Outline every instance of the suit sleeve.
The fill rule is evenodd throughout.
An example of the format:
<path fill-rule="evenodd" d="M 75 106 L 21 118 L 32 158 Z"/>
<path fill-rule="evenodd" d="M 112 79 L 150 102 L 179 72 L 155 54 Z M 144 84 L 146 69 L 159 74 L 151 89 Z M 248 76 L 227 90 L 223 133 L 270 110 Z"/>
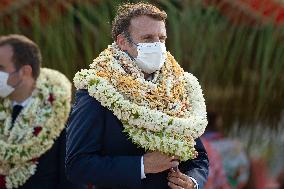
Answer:
<path fill-rule="evenodd" d="M 141 164 L 140 166 L 141 156 L 105 156 L 101 155 L 104 137 L 104 120 L 105 108 L 100 105 L 100 103 L 88 95 L 87 91 L 83 90 L 77 91 L 76 100 L 69 118 L 67 130 L 66 153 L 66 158 L 65 162 L 67 178 L 74 183 L 89 184 L 105 187 L 122 186 L 133 188 L 140 188 L 141 184 Z"/>
<path fill-rule="evenodd" d="M 64 129 L 61 133 L 58 139 L 59 146 L 58 151 L 59 149 L 58 155 L 58 159 L 59 159 L 58 163 L 59 171 L 59 180 L 58 184 L 57 189 L 67 188 L 69 189 L 73 189 L 84 188 L 76 184 L 74 184 L 67 180 L 67 178 L 65 174 L 65 161 L 66 143 L 66 130 Z"/>
<path fill-rule="evenodd" d="M 195 147 L 198 153 L 198 157 L 192 160 L 189 160 L 181 164 L 180 167 L 181 171 L 190 177 L 194 178 L 197 181 L 199 189 L 205 188 L 204 187 L 204 186 L 207 180 L 209 172 L 209 161 L 207 153 L 200 139 L 199 137 L 196 141 L 196 143 Z"/>

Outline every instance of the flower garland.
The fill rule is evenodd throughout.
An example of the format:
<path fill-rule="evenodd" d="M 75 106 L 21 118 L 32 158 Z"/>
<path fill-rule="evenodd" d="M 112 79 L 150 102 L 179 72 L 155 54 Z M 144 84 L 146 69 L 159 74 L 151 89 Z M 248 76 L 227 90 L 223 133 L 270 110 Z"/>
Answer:
<path fill-rule="evenodd" d="M 12 102 L 8 99 L 0 99 L 0 179 L 3 184 L 4 181 L 6 189 L 17 188 L 22 185 L 35 173 L 37 165 L 37 159 L 52 147 L 55 139 L 59 136 L 65 125 L 70 110 L 71 94 L 71 83 L 64 75 L 54 70 L 42 68 L 39 78 L 37 80 L 35 89 L 32 94 L 30 102 L 21 112 L 16 119 L 13 126 L 11 123 Z"/>
<path fill-rule="evenodd" d="M 183 71 L 183 70 L 168 51 L 166 61 L 161 70 L 154 73 L 153 80 L 149 81 L 144 79 L 144 75 L 141 70 L 131 59 L 126 53 L 120 50 L 116 43 L 113 43 L 98 56 L 88 70 L 82 70 L 75 75 L 74 80 L 75 87 L 78 89 L 87 89 L 90 95 L 100 102 L 102 105 L 112 111 L 117 118 L 123 123 L 124 130 L 129 136 L 133 142 L 147 150 L 157 150 L 170 155 L 176 155 L 183 161 L 195 158 L 197 153 L 194 147 L 196 138 L 200 137 L 203 133 L 207 124 L 206 111 L 206 107 L 201 88 L 196 78 L 191 74 Z"/>

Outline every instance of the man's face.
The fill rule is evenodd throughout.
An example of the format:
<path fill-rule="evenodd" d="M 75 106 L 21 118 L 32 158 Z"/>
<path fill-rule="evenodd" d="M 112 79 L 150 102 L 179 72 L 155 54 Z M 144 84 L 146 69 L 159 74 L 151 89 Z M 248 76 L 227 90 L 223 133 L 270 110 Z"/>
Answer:
<path fill-rule="evenodd" d="M 146 43 L 161 42 L 165 43 L 167 37 L 165 23 L 162 21 L 156 20 L 150 17 L 146 16 L 141 16 L 131 19 L 131 20 L 129 28 L 129 32 L 130 36 L 135 44 L 140 43 Z M 121 35 L 122 36 L 119 37 L 124 38 L 120 44 L 118 41 L 118 44 L 122 50 L 126 50 L 132 57 L 136 58 L 138 54 L 137 49 L 135 45 L 127 41 L 126 37 Z"/>
<path fill-rule="evenodd" d="M 0 71 L 5 72 L 9 74 L 8 85 L 13 86 L 14 86 L 18 83 L 19 79 L 19 75 L 16 71 L 14 64 L 12 60 L 13 54 L 13 50 L 11 46 L 9 45 L 3 45 L 5 46 L 0 46 Z"/>

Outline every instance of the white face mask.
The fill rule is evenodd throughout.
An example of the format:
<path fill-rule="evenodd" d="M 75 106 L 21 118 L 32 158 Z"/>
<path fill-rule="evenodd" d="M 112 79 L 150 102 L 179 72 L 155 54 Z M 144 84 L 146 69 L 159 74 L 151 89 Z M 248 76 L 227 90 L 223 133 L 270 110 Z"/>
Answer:
<path fill-rule="evenodd" d="M 9 74 L 5 72 L 0 71 L 0 97 L 4 98 L 11 94 L 15 89 L 15 88 L 11 87 L 13 86 L 8 85 L 8 82 Z"/>
<path fill-rule="evenodd" d="M 138 66 L 143 72 L 150 74 L 158 70 L 160 70 L 164 63 L 166 59 L 166 47 L 164 43 L 158 42 L 154 42 L 156 43 L 138 43 L 137 46 L 138 55 L 135 59 Z"/>

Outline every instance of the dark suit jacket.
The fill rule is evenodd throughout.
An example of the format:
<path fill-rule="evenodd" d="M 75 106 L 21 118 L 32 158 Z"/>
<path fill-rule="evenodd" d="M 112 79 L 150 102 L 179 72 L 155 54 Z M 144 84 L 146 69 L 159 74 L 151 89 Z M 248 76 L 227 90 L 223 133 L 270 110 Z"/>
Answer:
<path fill-rule="evenodd" d="M 167 183 L 168 170 L 157 174 L 147 174 L 145 179 L 141 179 L 141 158 L 145 153 L 144 149 L 140 148 L 131 142 L 127 135 L 123 132 L 123 124 L 114 116 L 112 112 L 105 108 L 96 100 L 90 96 L 86 90 L 79 90 L 76 94 L 76 100 L 69 118 L 67 130 L 66 157 L 66 168 L 67 178 L 74 182 L 84 184 L 94 184 L 96 189 L 104 189 L 108 188 L 115 189 L 137 189 L 141 188 L 150 189 L 164 189 L 168 188 Z M 208 161 L 207 154 L 200 140 L 198 138 L 196 148 L 199 153 L 198 159 L 191 160 L 181 163 L 179 167 L 181 171 L 196 179 L 199 185 L 200 189 L 203 187 L 208 175 Z"/>
<path fill-rule="evenodd" d="M 55 142 L 51 149 L 44 154 L 39 158 L 38 165 L 35 174 L 29 178 L 29 179 L 25 184 L 18 188 L 19 189 L 77 189 L 86 188 L 76 184 L 74 184 L 67 180 L 65 174 L 65 168 L 64 166 L 66 137 L 66 133 L 64 129 L 60 136 Z"/>

